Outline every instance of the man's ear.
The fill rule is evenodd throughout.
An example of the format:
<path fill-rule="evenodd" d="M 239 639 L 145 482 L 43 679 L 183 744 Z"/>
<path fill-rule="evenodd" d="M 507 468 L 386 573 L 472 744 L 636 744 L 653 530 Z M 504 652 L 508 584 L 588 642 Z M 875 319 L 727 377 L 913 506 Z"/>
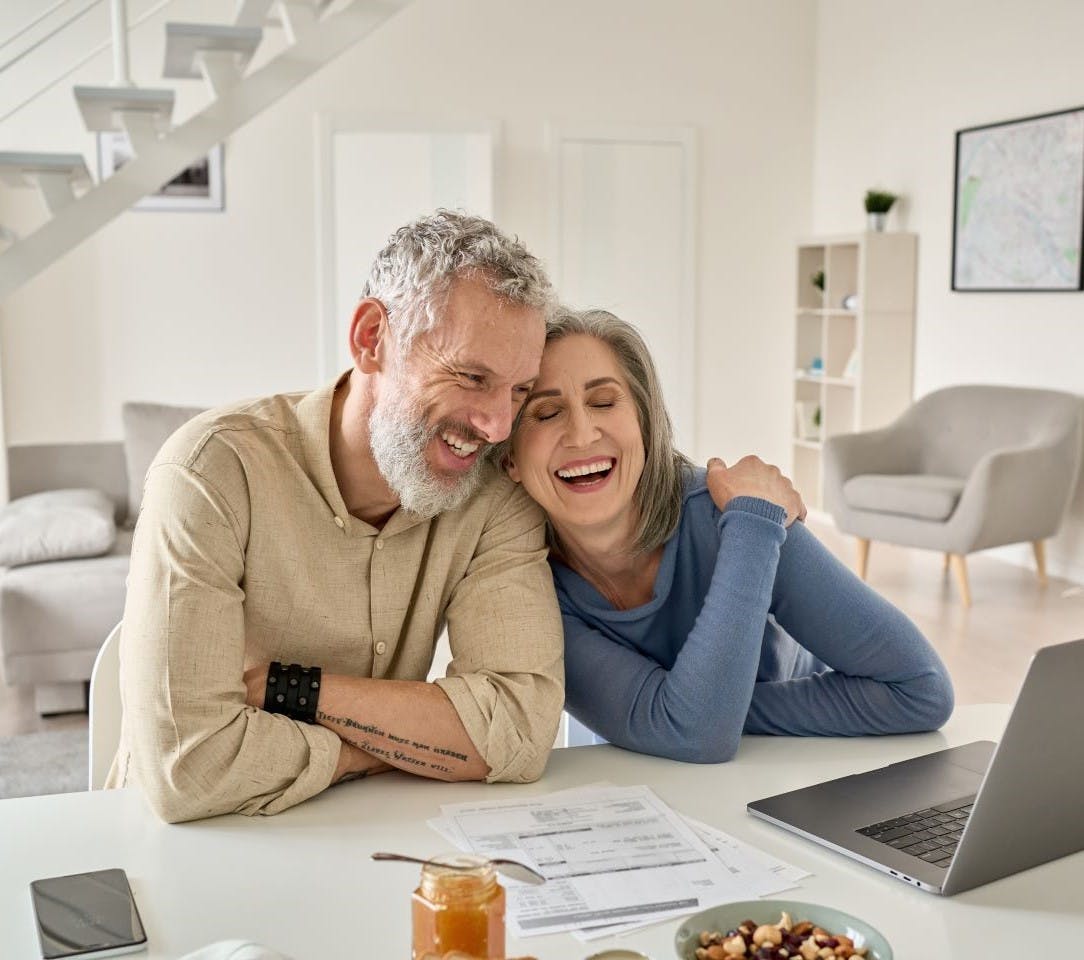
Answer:
<path fill-rule="evenodd" d="M 349 347 L 355 366 L 360 372 L 369 374 L 381 371 L 386 365 L 390 335 L 387 312 L 382 302 L 374 298 L 364 298 L 358 305 L 351 321 L 349 333 Z"/>

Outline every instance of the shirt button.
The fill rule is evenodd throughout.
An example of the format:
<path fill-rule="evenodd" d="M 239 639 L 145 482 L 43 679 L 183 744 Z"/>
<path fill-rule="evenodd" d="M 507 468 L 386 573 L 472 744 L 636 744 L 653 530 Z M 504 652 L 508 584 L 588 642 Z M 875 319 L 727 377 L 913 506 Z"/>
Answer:
<path fill-rule="evenodd" d="M 384 546 L 384 542 L 381 540 L 377 540 L 375 545 L 377 550 L 382 550 Z"/>
<path fill-rule="evenodd" d="M 338 516 L 334 516 L 334 524 L 342 530 L 345 526 L 344 519 Z"/>
<path fill-rule="evenodd" d="M 382 656 L 386 651 L 387 647 L 385 642 L 381 641 L 376 644 L 375 650 L 377 654 Z"/>

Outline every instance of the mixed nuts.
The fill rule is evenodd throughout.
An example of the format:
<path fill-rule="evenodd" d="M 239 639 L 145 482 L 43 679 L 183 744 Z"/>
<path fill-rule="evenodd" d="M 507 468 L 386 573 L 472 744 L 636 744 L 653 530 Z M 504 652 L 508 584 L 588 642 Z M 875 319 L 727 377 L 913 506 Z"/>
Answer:
<path fill-rule="evenodd" d="M 867 947 L 856 948 L 852 939 L 845 935 L 831 933 L 807 920 L 795 923 L 787 912 L 783 912 L 779 923 L 772 925 L 760 924 L 748 919 L 726 933 L 703 931 L 699 936 L 700 946 L 695 949 L 696 960 L 737 960 L 741 958 L 754 958 L 760 960 L 832 960 L 836 958 L 866 957 Z"/>

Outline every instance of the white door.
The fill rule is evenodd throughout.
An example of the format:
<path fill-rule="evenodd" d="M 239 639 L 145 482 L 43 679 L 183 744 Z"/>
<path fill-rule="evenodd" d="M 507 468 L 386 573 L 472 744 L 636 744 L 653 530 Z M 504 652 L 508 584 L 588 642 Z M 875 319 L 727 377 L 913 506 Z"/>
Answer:
<path fill-rule="evenodd" d="M 604 308 L 637 326 L 653 353 L 680 450 L 691 451 L 695 436 L 694 300 L 695 236 L 695 138 L 688 128 L 637 128 L 607 129 L 555 127 L 551 128 L 558 290 L 564 302 L 573 308 Z"/>

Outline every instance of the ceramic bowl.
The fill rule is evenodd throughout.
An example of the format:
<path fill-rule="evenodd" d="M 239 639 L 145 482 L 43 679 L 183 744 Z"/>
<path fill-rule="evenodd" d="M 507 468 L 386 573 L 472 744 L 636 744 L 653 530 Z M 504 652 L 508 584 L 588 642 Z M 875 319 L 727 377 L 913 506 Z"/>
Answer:
<path fill-rule="evenodd" d="M 834 934 L 844 934 L 853 940 L 856 947 L 868 947 L 867 960 L 893 960 L 892 950 L 884 936 L 867 922 L 836 908 L 803 902 L 774 899 L 766 899 L 723 904 L 707 909 L 683 921 L 675 936 L 676 955 L 683 960 L 695 960 L 695 951 L 699 944 L 699 936 L 702 931 L 719 931 L 723 933 L 735 928 L 746 918 L 761 924 L 776 924 L 785 910 L 795 923 L 808 920 Z"/>

